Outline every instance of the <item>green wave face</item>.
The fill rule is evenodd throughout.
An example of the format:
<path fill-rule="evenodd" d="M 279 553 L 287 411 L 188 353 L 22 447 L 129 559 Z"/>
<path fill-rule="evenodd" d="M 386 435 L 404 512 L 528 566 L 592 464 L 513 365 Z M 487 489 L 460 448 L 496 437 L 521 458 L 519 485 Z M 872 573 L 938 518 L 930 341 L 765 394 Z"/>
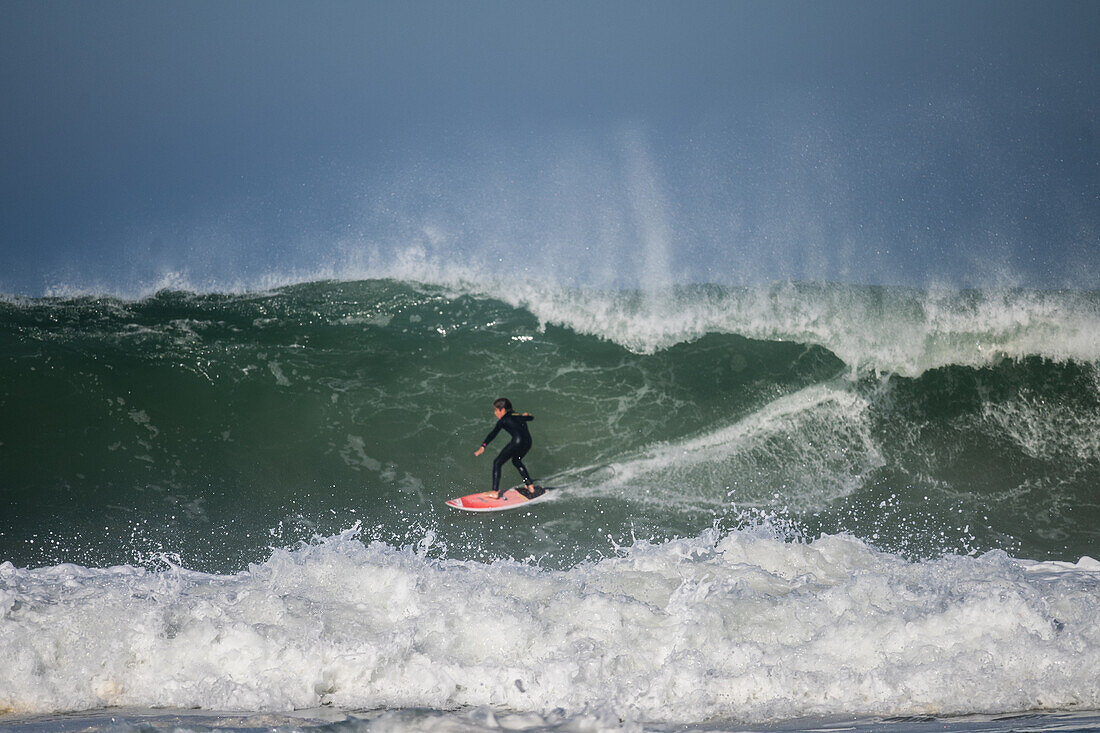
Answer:
<path fill-rule="evenodd" d="M 264 294 L 210 295 L 165 292 L 144 301 L 38 300 L 0 304 L 0 484 L 7 507 L 0 517 L 0 559 L 20 565 L 141 563 L 169 554 L 196 569 L 233 570 L 266 558 L 271 549 L 361 524 L 370 536 L 395 544 L 430 540 L 454 558 L 530 557 L 564 567 L 642 537 L 692 536 L 713 525 L 767 524 L 793 537 L 848 531 L 881 548 L 919 557 L 1000 549 L 1034 558 L 1072 558 L 1095 551 L 1100 517 L 1094 494 L 1100 482 L 1100 373 L 1090 352 L 1096 308 L 1093 294 L 1064 295 L 1071 318 L 1046 314 L 1055 295 L 964 295 L 950 307 L 928 294 L 829 285 L 759 292 L 760 308 L 752 317 L 753 293 L 702 288 L 649 296 L 565 291 L 523 302 L 463 289 L 390 281 L 304 284 Z M 491 456 L 472 455 L 493 424 L 491 401 L 502 395 L 536 416 L 527 464 L 539 482 L 561 488 L 557 499 L 523 511 L 489 517 L 460 515 L 442 505 L 450 497 L 487 488 Z M 995 329 L 1001 346 L 1045 341 L 1050 353 L 991 353 L 978 347 Z M 898 351 L 924 354 L 921 369 L 883 369 Z M 967 318 L 978 346 L 966 351 Z M 920 344 L 911 343 L 917 323 L 926 324 Z"/>

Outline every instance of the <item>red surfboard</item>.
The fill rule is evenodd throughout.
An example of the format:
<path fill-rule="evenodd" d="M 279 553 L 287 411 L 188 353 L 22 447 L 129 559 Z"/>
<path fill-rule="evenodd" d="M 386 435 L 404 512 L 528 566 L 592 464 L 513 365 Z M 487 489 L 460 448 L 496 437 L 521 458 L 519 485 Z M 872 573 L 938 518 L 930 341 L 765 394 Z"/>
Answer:
<path fill-rule="evenodd" d="M 507 490 L 502 498 L 498 499 L 496 492 L 490 491 L 476 493 L 446 501 L 447 505 L 460 510 L 474 512 L 491 512 L 519 508 L 548 498 L 550 494 L 549 490 L 536 485 L 531 493 L 519 488 L 511 488 Z"/>

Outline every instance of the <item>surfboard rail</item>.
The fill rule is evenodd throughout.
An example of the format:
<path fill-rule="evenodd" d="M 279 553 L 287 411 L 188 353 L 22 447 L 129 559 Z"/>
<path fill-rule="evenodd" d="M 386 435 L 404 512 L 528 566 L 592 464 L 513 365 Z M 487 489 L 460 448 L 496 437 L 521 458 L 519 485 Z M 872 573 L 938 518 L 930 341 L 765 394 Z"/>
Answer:
<path fill-rule="evenodd" d="M 494 512 L 518 508 L 542 501 L 550 497 L 552 489 L 548 487 L 535 486 L 532 495 L 528 496 L 522 487 L 514 487 L 507 490 L 499 500 L 494 491 L 485 491 L 447 500 L 446 504 L 453 508 L 469 512 Z"/>

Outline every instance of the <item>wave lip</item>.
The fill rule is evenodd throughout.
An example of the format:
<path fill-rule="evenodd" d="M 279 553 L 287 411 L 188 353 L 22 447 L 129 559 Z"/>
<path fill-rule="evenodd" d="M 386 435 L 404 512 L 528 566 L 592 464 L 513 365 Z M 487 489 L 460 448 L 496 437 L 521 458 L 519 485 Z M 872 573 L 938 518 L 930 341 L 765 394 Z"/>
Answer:
<path fill-rule="evenodd" d="M 759 340 L 789 341 L 824 346 L 843 360 L 855 374 L 869 372 L 915 377 L 929 370 L 952 365 L 983 368 L 1006 358 L 1019 359 L 1034 356 L 1056 361 L 1100 362 L 1100 290 L 1034 290 L 999 287 L 967 290 L 813 282 L 784 282 L 736 287 L 710 284 L 680 285 L 644 290 L 609 290 L 564 286 L 553 281 L 525 280 L 521 283 L 470 266 L 440 263 L 413 253 L 347 270 L 328 269 L 280 276 L 268 275 L 253 282 L 195 284 L 183 273 L 172 273 L 153 285 L 119 293 L 105 289 L 56 287 L 49 295 L 63 299 L 111 293 L 116 297 L 145 299 L 167 289 L 225 293 L 246 299 L 256 293 L 332 287 L 332 283 L 389 282 L 410 288 L 444 289 L 453 299 L 465 295 L 496 299 L 534 315 L 542 325 L 558 325 L 611 341 L 638 353 L 651 353 L 713 333 L 732 333 Z"/>
<path fill-rule="evenodd" d="M 208 575 L 173 567 L 159 572 L 128 566 L 97 570 L 65 565 L 29 571 L 0 565 L 0 649 L 11 670 L 0 682 L 0 709 L 25 713 L 126 706 L 285 711 L 329 704 L 343 709 L 491 707 L 502 710 L 576 714 L 604 710 L 630 721 L 692 722 L 716 718 L 761 721 L 831 714 L 938 715 L 1100 707 L 1100 631 L 1095 626 L 1100 578 L 1093 564 L 1036 568 L 996 552 L 977 558 L 950 556 L 915 564 L 875 550 L 852 538 L 827 535 L 811 543 L 784 543 L 760 533 L 708 531 L 698 537 L 655 544 L 639 542 L 616 557 L 557 572 L 510 560 L 488 564 L 435 558 L 430 535 L 416 548 L 360 543 L 354 530 L 293 551 L 277 551 L 268 561 L 233 576 Z"/>
<path fill-rule="evenodd" d="M 984 367 L 1006 358 L 1015 359 L 1036 356 L 1056 361 L 1100 362 L 1100 293 L 1076 291 L 1049 292 L 1008 289 L 957 291 L 823 284 L 786 283 L 769 286 L 734 288 L 699 286 L 672 289 L 656 293 L 609 293 L 545 289 L 533 298 L 495 292 L 490 293 L 529 310 L 545 323 L 558 324 L 607 339 L 644 354 L 711 333 L 732 333 L 764 341 L 787 341 L 824 346 L 844 361 L 854 373 L 872 372 L 914 377 L 932 369 L 948 366 Z"/>

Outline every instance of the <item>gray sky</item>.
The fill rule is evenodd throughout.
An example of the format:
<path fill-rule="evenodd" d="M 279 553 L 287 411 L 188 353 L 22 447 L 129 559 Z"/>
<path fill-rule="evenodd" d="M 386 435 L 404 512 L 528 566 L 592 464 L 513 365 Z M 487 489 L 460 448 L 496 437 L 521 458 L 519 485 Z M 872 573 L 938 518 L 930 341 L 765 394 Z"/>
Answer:
<path fill-rule="evenodd" d="M 127 293 L 173 272 L 199 287 L 314 272 L 356 275 L 355 263 L 385 261 L 412 247 L 438 262 L 483 262 L 522 273 L 528 263 L 565 282 L 629 285 L 685 280 L 740 282 L 786 278 L 884 282 L 1100 287 L 1100 145 L 1096 121 L 1100 87 L 1100 3 L 985 2 L 631 2 L 2 2 L 0 51 L 0 292 L 38 294 L 64 284 Z"/>

